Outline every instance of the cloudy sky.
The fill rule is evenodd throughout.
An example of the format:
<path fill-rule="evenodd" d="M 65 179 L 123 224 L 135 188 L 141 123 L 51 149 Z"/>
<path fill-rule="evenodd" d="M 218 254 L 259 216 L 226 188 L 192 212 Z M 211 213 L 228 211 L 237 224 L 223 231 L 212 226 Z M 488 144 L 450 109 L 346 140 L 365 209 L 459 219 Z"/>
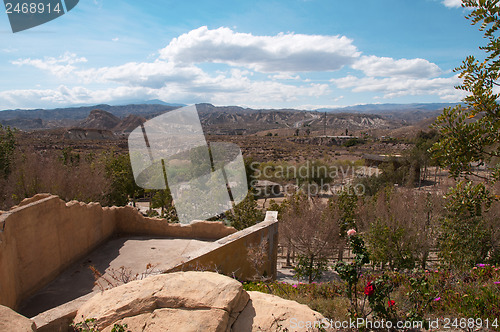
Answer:
<path fill-rule="evenodd" d="M 453 102 L 464 97 L 453 87 L 460 82 L 453 70 L 468 54 L 480 55 L 478 48 L 484 41 L 480 32 L 463 17 L 468 12 L 460 7 L 460 0 L 282 0 L 192 1 L 82 0 L 73 10 L 53 21 L 23 32 L 12 33 L 6 13 L 0 14 L 0 109 L 60 107 L 106 103 L 115 105 L 157 99 L 167 102 L 189 104 L 207 102 L 217 105 L 236 105 L 252 107 L 290 107 L 311 109 L 328 106 L 342 106 L 371 103 Z"/>

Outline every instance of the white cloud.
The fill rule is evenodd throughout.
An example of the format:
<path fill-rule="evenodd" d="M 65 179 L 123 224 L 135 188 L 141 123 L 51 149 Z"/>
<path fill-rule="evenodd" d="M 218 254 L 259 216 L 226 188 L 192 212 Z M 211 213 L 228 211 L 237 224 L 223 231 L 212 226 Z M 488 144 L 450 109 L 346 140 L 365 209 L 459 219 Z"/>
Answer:
<path fill-rule="evenodd" d="M 296 101 L 302 98 L 318 97 L 330 93 L 329 84 L 309 84 L 301 86 L 290 85 L 269 81 L 253 81 L 239 73 L 234 72 L 229 75 L 221 75 L 213 76 L 205 75 L 199 79 L 188 83 L 174 82 L 159 88 L 153 88 L 141 86 L 122 86 L 99 90 L 94 90 L 80 86 L 74 87 L 60 86 L 55 89 L 12 90 L 0 92 L 0 104 L 6 108 L 25 108 L 52 107 L 81 104 L 117 103 L 133 99 L 140 100 L 159 99 L 177 101 L 189 101 L 189 103 L 206 102 L 217 104 L 260 106 L 269 105 L 273 102 L 285 102 Z"/>
<path fill-rule="evenodd" d="M 40 89 L 18 90 L 12 90 L 0 92 L 0 104 L 4 105 L 8 108 L 22 108 L 45 107 L 53 107 L 78 104 L 95 104 L 113 101 L 118 102 L 121 100 L 128 100 L 136 98 L 146 100 L 150 96 L 156 96 L 153 90 L 139 87 L 121 87 L 98 90 L 91 90 L 81 86 L 75 87 L 69 87 L 62 85 L 54 89 Z"/>
<path fill-rule="evenodd" d="M 201 69 L 194 66 L 178 66 L 170 62 L 155 60 L 157 61 L 140 63 L 133 62 L 124 64 L 119 66 L 95 68 L 91 69 L 75 71 L 74 74 L 76 75 L 86 83 L 97 82 L 113 82 L 130 86 L 139 86 L 153 88 L 160 88 L 171 82 L 185 83 L 196 80 L 201 76 L 207 75 Z"/>
<path fill-rule="evenodd" d="M 438 95 L 442 100 L 451 101 L 456 101 L 464 98 L 464 93 L 454 88 L 454 86 L 459 84 L 460 80 L 457 75 L 451 77 L 441 78 L 409 78 L 397 77 L 381 78 L 367 77 L 359 78 L 351 75 L 343 78 L 330 80 L 339 88 L 350 89 L 354 92 L 382 92 L 385 99 L 411 95 Z"/>
<path fill-rule="evenodd" d="M 201 27 L 173 39 L 168 46 L 160 51 L 160 57 L 174 62 L 191 64 L 200 63 L 224 63 L 236 66 L 244 66 L 251 69 L 262 72 L 334 71 L 352 63 L 361 54 L 347 37 L 296 34 L 292 33 L 281 33 L 275 36 L 257 36 L 247 33 L 238 33 L 223 27 L 211 31 L 206 27 Z"/>
<path fill-rule="evenodd" d="M 51 57 L 46 57 L 43 59 L 33 59 L 29 58 L 23 59 L 19 59 L 11 62 L 12 64 L 20 66 L 27 65 L 32 66 L 39 69 L 48 71 L 52 74 L 59 77 L 64 77 L 72 72 L 77 68 L 73 64 L 87 62 L 87 59 L 83 57 L 79 57 L 75 54 L 67 52 L 63 55 L 57 58 Z"/>
<path fill-rule="evenodd" d="M 294 75 L 296 76 L 289 74 L 291 73 L 282 73 L 278 74 L 269 76 L 269 78 L 277 80 L 299 80 L 302 78 L 298 75 Z"/>
<path fill-rule="evenodd" d="M 363 71 L 367 76 L 374 77 L 397 77 L 420 78 L 435 77 L 441 74 L 441 70 L 437 65 L 426 60 L 418 58 L 412 59 L 402 59 L 396 60 L 392 58 L 384 57 L 378 57 L 373 55 L 371 56 L 363 56 L 356 61 L 352 66 L 352 68 Z"/>
<path fill-rule="evenodd" d="M 447 7 L 453 8 L 454 7 L 461 7 L 462 3 L 462 0 L 443 0 L 442 3 Z"/>
<path fill-rule="evenodd" d="M 388 99 L 408 95 L 436 95 L 443 99 L 456 101 L 463 96 L 452 86 L 459 84 L 458 77 L 441 77 L 444 73 L 437 65 L 424 59 L 397 59 L 373 56 L 362 56 L 351 40 L 345 37 L 281 33 L 275 36 L 255 36 L 251 34 L 237 33 L 228 28 L 210 30 L 205 26 L 174 38 L 154 59 L 147 62 L 132 62 L 105 67 L 87 68 L 82 65 L 88 61 L 70 52 L 58 57 L 46 57 L 42 59 L 19 59 L 11 63 L 18 66 L 31 66 L 61 78 L 61 86 L 52 89 L 12 90 L 0 92 L 0 105 L 7 107 L 46 107 L 76 104 L 113 103 L 134 99 L 140 100 L 159 99 L 186 103 L 209 102 L 216 104 L 233 104 L 259 107 L 267 105 L 298 103 L 306 104 L 336 102 L 342 98 L 343 91 L 333 91 L 333 86 L 358 92 L 371 92 Z M 324 73 L 319 80 L 308 77 L 308 71 L 320 71 L 324 72 L 337 70 L 346 65 L 367 75 L 360 78 L 353 76 L 330 80 L 330 84 L 324 84 Z M 217 66 L 218 71 L 204 71 L 202 63 L 221 63 L 227 66 Z M 106 87 L 96 91 L 95 86 Z M 258 72 L 270 73 L 264 76 Z"/>

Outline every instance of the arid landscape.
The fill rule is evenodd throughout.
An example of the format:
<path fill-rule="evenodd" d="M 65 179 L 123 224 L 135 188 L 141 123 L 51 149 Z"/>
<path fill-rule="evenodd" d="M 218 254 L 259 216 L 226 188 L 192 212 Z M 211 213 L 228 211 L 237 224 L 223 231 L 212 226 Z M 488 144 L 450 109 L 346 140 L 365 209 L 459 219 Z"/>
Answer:
<path fill-rule="evenodd" d="M 257 332 L 500 331 L 500 0 L 437 0 L 427 1 L 365 0 L 337 3 L 330 0 L 150 1 L 112 0 L 5 2 L 6 13 L 0 16 L 2 43 L 0 50 L 0 240 L 0 332 L 151 332 L 176 331 Z"/>
<path fill-rule="evenodd" d="M 244 284 L 246 290 L 270 293 L 305 304 L 329 319 L 340 321 L 355 313 L 372 318 L 370 311 L 356 307 L 359 301 L 345 296 L 341 289 L 351 265 L 356 268 L 356 283 L 347 285 L 353 287 L 373 282 L 393 284 L 379 296 L 401 304 L 397 311 L 380 311 L 377 315 L 390 318 L 415 309 L 415 321 L 428 322 L 448 310 L 459 312 L 461 308 L 440 307 L 431 303 L 445 291 L 435 284 L 427 295 L 419 293 L 419 301 L 429 301 L 418 309 L 411 300 L 405 298 L 406 286 L 389 278 L 410 278 L 414 274 L 433 272 L 429 282 L 436 282 L 442 278 L 466 278 L 458 275 L 451 276 L 445 266 L 463 266 L 464 261 L 454 259 L 443 265 L 451 248 L 441 238 L 448 203 L 443 198 L 456 183 L 447 168 L 433 161 L 430 148 L 441 138 L 433 125 L 442 105 L 406 105 L 396 112 L 391 105 L 375 110 L 341 111 L 258 110 L 202 104 L 196 106 L 207 142 L 232 142 L 241 148 L 251 191 L 244 201 L 216 219 L 241 231 L 262 220 L 266 211 L 278 211 L 280 230 L 276 253 L 277 282 L 264 275 L 256 275 Z M 4 211 L 37 193 L 49 192 L 69 201 L 99 202 L 103 206 L 134 205 L 144 216 L 158 218 L 168 225 L 179 222 L 169 190 L 144 190 L 136 185 L 132 174 L 128 152 L 128 134 L 148 120 L 181 106 L 147 105 L 109 106 L 100 105 L 81 109 L 61 109 L 55 112 L 38 110 L 20 112 L 17 119 L 3 119 L 3 141 L 13 143 L 3 180 L 1 202 Z M 482 268 L 494 278 L 498 270 L 494 266 L 500 242 L 497 231 L 492 231 L 483 239 L 488 242 L 488 250 L 470 253 L 469 259 L 483 262 Z M 41 325 L 46 314 L 28 308 L 44 307 L 42 294 L 55 292 L 44 291 L 25 302 L 23 312 L 42 315 L 34 319 Z M 492 230 L 498 225 L 498 203 L 494 202 L 491 209 L 485 210 L 483 225 Z M 97 274 L 96 285 L 108 279 L 97 270 L 87 270 L 88 275 Z M 118 259 L 103 273 L 116 273 Z M 487 170 L 479 167 L 474 172 L 488 176 Z M 414 292 L 422 292 L 420 283 L 411 286 Z M 370 268 L 374 274 L 367 278 L 360 276 Z M 365 286 L 363 303 L 369 300 Z M 492 305 L 487 318 L 498 308 Z M 53 294 L 50 302 L 61 303 Z M 257 259 L 248 252 L 250 263 Z M 30 121 L 31 116 L 44 116 Z M 460 295 L 466 296 L 472 287 Z"/>

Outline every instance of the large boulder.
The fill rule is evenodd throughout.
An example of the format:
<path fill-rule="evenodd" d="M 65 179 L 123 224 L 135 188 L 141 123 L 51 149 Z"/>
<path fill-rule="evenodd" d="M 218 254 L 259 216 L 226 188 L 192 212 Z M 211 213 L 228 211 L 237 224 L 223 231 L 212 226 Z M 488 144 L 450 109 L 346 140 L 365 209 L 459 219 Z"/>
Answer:
<path fill-rule="evenodd" d="M 163 308 L 146 313 L 131 317 L 127 317 L 116 322 L 116 323 L 128 326 L 126 331 L 160 332 L 167 331 L 177 332 L 182 331 L 190 332 L 193 331 L 217 331 L 226 332 L 229 324 L 228 314 L 224 310 L 216 309 L 196 310 Z M 111 332 L 113 325 L 109 325 L 102 332 Z"/>
<path fill-rule="evenodd" d="M 27 318 L 21 315 L 9 308 L 4 306 L 0 305 L 0 331 L 30 332 L 36 331 L 36 326 L 34 322 Z"/>
<path fill-rule="evenodd" d="M 243 331 L 317 331 L 317 327 L 324 318 L 321 314 L 311 309 L 307 306 L 294 301 L 286 300 L 277 296 L 254 291 L 249 291 L 250 299 L 244 309 L 240 314 L 232 327 L 232 331 L 236 332 Z"/>
<path fill-rule="evenodd" d="M 250 296 L 243 289 L 241 283 L 233 279 L 211 272 L 179 272 L 154 276 L 126 284 L 96 295 L 82 306 L 78 311 L 76 317 L 76 323 L 89 318 L 95 318 L 99 328 L 111 327 L 115 323 L 127 324 L 131 330 L 152 331 L 226 331 L 248 302 Z"/>
<path fill-rule="evenodd" d="M 115 324 L 127 324 L 127 330 L 148 332 L 179 331 L 219 331 L 223 332 L 270 331 L 315 331 L 306 327 L 307 322 L 321 321 L 323 316 L 304 305 L 275 296 L 258 292 L 246 292 L 238 281 L 222 275 L 210 272 L 177 272 L 168 274 L 159 275 L 136 281 L 108 290 L 94 296 L 79 309 L 75 319 L 77 323 L 90 318 L 95 318 L 98 328 L 105 332 L 110 332 Z"/>

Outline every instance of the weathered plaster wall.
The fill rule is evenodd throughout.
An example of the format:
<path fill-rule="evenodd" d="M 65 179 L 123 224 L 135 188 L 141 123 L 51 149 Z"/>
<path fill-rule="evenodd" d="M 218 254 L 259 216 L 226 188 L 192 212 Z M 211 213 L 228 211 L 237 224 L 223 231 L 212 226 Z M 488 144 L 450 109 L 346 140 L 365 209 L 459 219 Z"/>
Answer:
<path fill-rule="evenodd" d="M 30 295 L 51 280 L 72 263 L 111 236 L 115 229 L 114 215 L 111 209 L 102 209 L 99 204 L 84 204 L 76 202 L 65 203 L 56 196 L 49 196 L 4 213 L 0 217 L 0 304 L 15 308 L 23 298 Z"/>
<path fill-rule="evenodd" d="M 234 276 L 241 280 L 250 280 L 265 277 L 276 279 L 278 240 L 278 227 L 277 212 L 267 212 L 266 219 L 262 222 L 238 232 L 216 241 L 191 256 L 191 259 L 178 265 L 169 271 L 205 270 L 214 271 L 230 276 Z"/>
<path fill-rule="evenodd" d="M 132 207 L 117 207 L 103 208 L 97 203 L 87 204 L 75 201 L 66 203 L 56 196 L 43 194 L 26 200 L 20 205 L 0 214 L 0 304 L 16 309 L 20 302 L 37 291 L 53 279 L 71 264 L 84 256 L 115 234 L 160 236 L 180 238 L 209 239 L 219 239 L 237 231 L 233 228 L 220 223 L 208 222 L 199 222 L 188 225 L 170 224 L 161 219 L 145 218 Z"/>
<path fill-rule="evenodd" d="M 166 223 L 164 219 L 154 218 L 148 218 L 143 216 L 132 207 L 128 206 L 126 207 L 114 208 L 116 215 L 116 232 L 119 234 L 128 234 L 150 236 L 181 238 L 191 238 L 211 240 L 219 239 L 236 232 L 235 228 L 226 226 L 221 222 L 198 221 L 190 224 Z"/>

